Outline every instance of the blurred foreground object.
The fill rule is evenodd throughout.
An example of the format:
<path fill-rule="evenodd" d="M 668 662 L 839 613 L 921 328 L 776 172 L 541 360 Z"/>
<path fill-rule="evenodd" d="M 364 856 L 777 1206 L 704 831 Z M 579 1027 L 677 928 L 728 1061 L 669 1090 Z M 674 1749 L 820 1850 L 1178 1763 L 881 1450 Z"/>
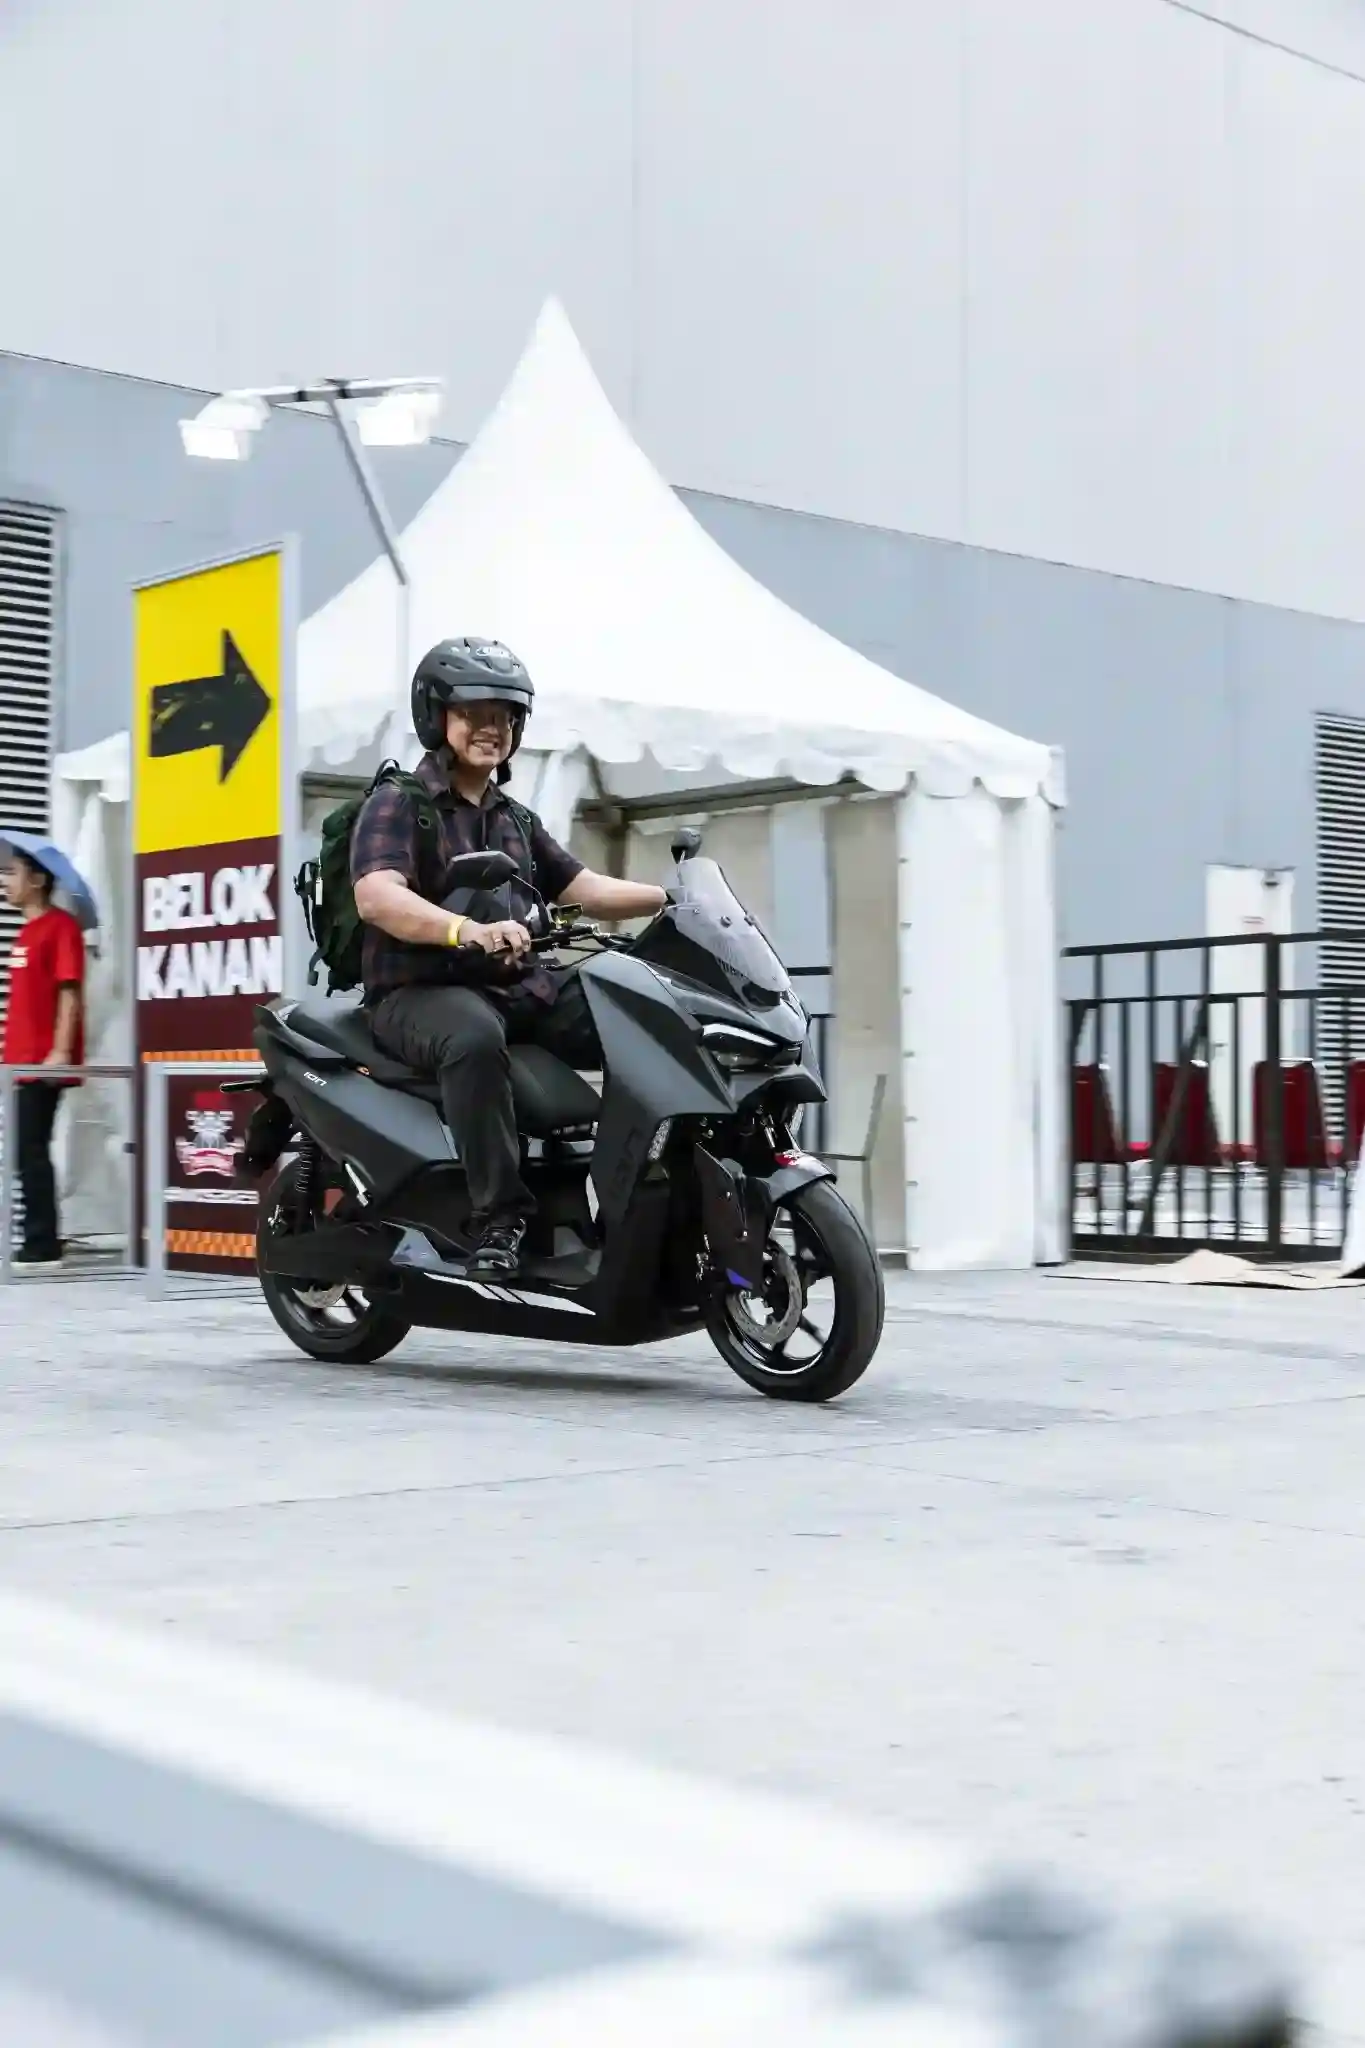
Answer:
<path fill-rule="evenodd" d="M 643 2043 L 694 2043 L 703 2048 L 1088 2048 L 1283 2048 L 1295 2039 L 1282 1977 L 1259 1950 L 1215 1924 L 1094 1909 L 1052 1883 L 1015 1880 L 993 1886 L 989 1880 L 943 1907 L 905 1916 L 849 1920 L 820 1945 L 763 1960 L 695 1955 L 621 1967 L 526 1995 L 491 2000 L 461 2015 L 351 2037 L 347 2048 L 530 2048 L 533 2043 L 591 2043 L 593 2048 L 640 2048 Z"/>
<path fill-rule="evenodd" d="M 157 1638 L 138 1638 L 28 1602 L 0 1599 L 0 2039 L 42 2048 L 247 2048 L 315 2041 L 369 2048 L 673 2048 L 1202 2048 L 1276 2048 L 1292 2039 L 1285 1977 L 1262 1949 L 1217 1926 L 1085 1900 L 1048 1880 L 1003 1878 L 975 1860 L 869 1825 L 742 1791 L 723 1790 L 556 1742 L 463 1723 Z"/>

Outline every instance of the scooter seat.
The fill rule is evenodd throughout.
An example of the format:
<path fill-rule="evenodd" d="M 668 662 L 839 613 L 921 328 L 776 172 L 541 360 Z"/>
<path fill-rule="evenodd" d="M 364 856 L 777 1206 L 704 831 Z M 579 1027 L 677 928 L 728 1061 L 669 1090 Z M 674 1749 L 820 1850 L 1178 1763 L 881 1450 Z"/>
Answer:
<path fill-rule="evenodd" d="M 580 1074 L 542 1047 L 517 1044 L 509 1049 L 514 1106 L 518 1129 L 530 1137 L 547 1137 L 569 1128 L 586 1128 L 596 1122 L 602 1108 L 597 1093 Z M 439 1086 L 434 1076 L 406 1065 L 379 1048 L 364 1008 L 298 1004 L 290 1014 L 290 1026 L 357 1067 L 363 1067 L 375 1081 L 440 1104 Z"/>

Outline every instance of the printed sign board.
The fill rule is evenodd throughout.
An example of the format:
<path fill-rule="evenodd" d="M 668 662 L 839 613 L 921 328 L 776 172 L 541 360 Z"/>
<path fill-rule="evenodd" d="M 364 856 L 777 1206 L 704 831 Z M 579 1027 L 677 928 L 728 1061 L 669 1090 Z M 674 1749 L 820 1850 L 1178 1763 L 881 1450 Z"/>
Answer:
<path fill-rule="evenodd" d="M 236 1162 L 242 1149 L 253 1098 L 225 1093 L 206 1076 L 171 1075 L 168 1080 L 167 1155 L 164 1164 L 167 1211 L 166 1256 L 168 1269 L 214 1271 L 248 1270 L 253 1263 L 257 1191 L 237 1177 Z"/>
<path fill-rule="evenodd" d="M 293 757 L 294 549 L 285 542 L 238 558 L 195 567 L 134 591 L 132 820 L 135 1038 L 138 1062 L 252 1060 L 254 1009 L 285 988 L 292 928 L 286 909 L 296 839 L 297 781 Z M 243 1261 L 255 1223 L 255 1192 L 236 1181 L 233 1165 L 249 1103 L 220 1093 L 208 1079 L 173 1078 L 169 1099 L 168 1264 L 218 1272 Z"/>

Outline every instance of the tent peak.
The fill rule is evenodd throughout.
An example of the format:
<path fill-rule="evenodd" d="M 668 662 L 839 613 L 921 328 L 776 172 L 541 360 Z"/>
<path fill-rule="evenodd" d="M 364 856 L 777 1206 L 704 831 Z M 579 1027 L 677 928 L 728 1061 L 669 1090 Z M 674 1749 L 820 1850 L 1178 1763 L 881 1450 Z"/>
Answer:
<path fill-rule="evenodd" d="M 558 297 L 546 297 L 507 386 L 470 446 L 403 534 L 411 582 L 410 641 L 416 647 L 458 632 L 487 634 L 514 646 L 537 680 L 536 739 L 555 752 L 584 747 L 602 760 L 639 761 L 647 754 L 671 775 L 717 760 L 748 779 L 785 775 L 817 786 L 852 772 L 875 788 L 897 789 L 911 779 L 944 796 L 981 782 L 1000 797 L 1023 796 L 1055 783 L 1047 748 L 1002 730 L 886 670 L 790 607 L 724 550 L 650 461 L 612 405 Z M 382 559 L 304 624 L 298 670 L 306 737 L 334 758 L 354 752 L 358 727 L 400 710 L 392 680 L 394 581 Z"/>

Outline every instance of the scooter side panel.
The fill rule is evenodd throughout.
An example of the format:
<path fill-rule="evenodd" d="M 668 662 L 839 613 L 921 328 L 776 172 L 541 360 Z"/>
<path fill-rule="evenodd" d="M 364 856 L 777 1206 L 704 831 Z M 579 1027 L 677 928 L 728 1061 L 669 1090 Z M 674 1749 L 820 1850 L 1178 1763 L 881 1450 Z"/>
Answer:
<path fill-rule="evenodd" d="M 610 1227 L 620 1227 L 634 1195 L 655 1132 L 665 1119 L 686 1115 L 733 1115 L 733 1097 L 699 1040 L 695 1026 L 656 974 L 643 963 L 617 953 L 586 964 L 580 975 L 603 1051 L 607 1080 L 593 1157 L 592 1178 L 603 1213 Z"/>
<path fill-rule="evenodd" d="M 626 1330 L 616 1315 L 604 1316 L 579 1308 L 554 1304 L 549 1296 L 531 1298 L 534 1291 L 519 1287 L 517 1292 L 470 1281 L 443 1280 L 423 1274 L 404 1275 L 394 1303 L 398 1310 L 417 1327 L 481 1332 L 508 1337 L 586 1345 L 602 1345 L 661 1341 L 678 1334 L 685 1328 L 661 1312 L 649 1327 Z"/>
<path fill-rule="evenodd" d="M 626 1213 L 608 1234 L 599 1271 L 587 1300 L 613 1321 L 624 1342 L 639 1342 L 657 1321 L 661 1289 L 659 1284 L 669 1217 L 670 1189 L 662 1174 L 637 1186 Z"/>
<path fill-rule="evenodd" d="M 277 1090 L 328 1155 L 353 1167 L 381 1203 L 407 1179 L 429 1167 L 452 1165 L 456 1156 L 449 1132 L 435 1106 L 395 1089 L 386 1088 L 353 1069 L 288 1061 L 275 1078 Z"/>

